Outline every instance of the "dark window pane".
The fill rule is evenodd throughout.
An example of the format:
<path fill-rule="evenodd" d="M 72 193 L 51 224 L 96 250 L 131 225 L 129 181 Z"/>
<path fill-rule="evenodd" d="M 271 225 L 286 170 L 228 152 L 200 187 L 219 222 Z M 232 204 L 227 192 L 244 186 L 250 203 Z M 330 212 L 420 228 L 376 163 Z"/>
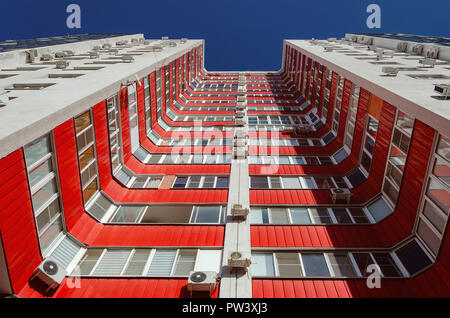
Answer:
<path fill-rule="evenodd" d="M 412 241 L 403 247 L 397 250 L 396 253 L 398 257 L 401 261 L 403 265 L 411 276 L 428 266 L 432 263 L 428 256 L 425 253 L 416 241 Z"/>
<path fill-rule="evenodd" d="M 302 258 L 305 271 L 305 276 L 319 276 L 326 277 L 330 276 L 330 274 L 323 254 L 302 254 Z"/>

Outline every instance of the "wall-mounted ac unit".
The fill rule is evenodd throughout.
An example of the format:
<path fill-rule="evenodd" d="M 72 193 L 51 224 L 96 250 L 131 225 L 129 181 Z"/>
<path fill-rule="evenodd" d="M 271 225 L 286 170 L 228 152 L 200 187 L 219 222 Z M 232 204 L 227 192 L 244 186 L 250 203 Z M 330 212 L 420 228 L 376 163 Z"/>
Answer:
<path fill-rule="evenodd" d="M 247 143 L 246 144 L 246 139 L 244 138 L 240 139 L 242 138 L 238 138 L 234 140 L 234 146 L 239 147 L 245 147 Z"/>
<path fill-rule="evenodd" d="M 407 42 L 399 42 L 396 47 L 397 51 L 402 52 L 407 52 L 408 44 Z"/>
<path fill-rule="evenodd" d="M 234 251 L 229 254 L 228 259 L 228 266 L 232 268 L 239 269 L 246 269 L 250 266 L 251 262 L 250 256 L 246 254 L 238 251 Z"/>
<path fill-rule="evenodd" d="M 450 97 L 450 84 L 434 84 L 434 91 L 438 93 L 444 97 L 446 99 Z"/>
<path fill-rule="evenodd" d="M 351 198 L 352 194 L 349 189 L 343 188 L 331 188 L 330 191 L 331 191 L 332 199 L 333 203 L 349 203 Z"/>
<path fill-rule="evenodd" d="M 377 50 L 377 46 L 375 45 L 369 45 L 368 48 L 368 50 L 375 51 Z"/>
<path fill-rule="evenodd" d="M 421 44 L 417 44 L 413 46 L 412 51 L 414 53 L 419 54 L 417 55 L 422 55 L 424 47 L 425 46 Z"/>
<path fill-rule="evenodd" d="M 57 288 L 61 283 L 65 277 L 66 273 L 65 269 L 61 266 L 57 264 L 57 262 L 49 258 L 47 258 L 36 268 L 33 274 L 31 279 L 37 278 L 46 284 L 47 288 L 46 292 L 50 291 L 49 290 Z"/>
<path fill-rule="evenodd" d="M 244 126 L 246 123 L 245 119 L 241 118 L 235 118 L 235 125 L 240 126 Z"/>
<path fill-rule="evenodd" d="M 49 54 L 45 53 L 47 54 L 42 54 L 40 58 L 41 61 L 49 61 L 53 60 L 53 57 Z"/>
<path fill-rule="evenodd" d="M 429 66 L 427 67 L 433 68 L 435 66 L 436 62 L 436 60 L 431 58 L 426 58 L 419 60 L 419 63 L 423 65 L 424 66 Z"/>
<path fill-rule="evenodd" d="M 235 114 L 235 117 L 238 118 L 243 118 L 245 116 L 245 112 L 241 110 L 237 110 Z"/>
<path fill-rule="evenodd" d="M 245 102 L 246 101 L 246 97 L 244 96 L 237 96 L 237 102 Z"/>
<path fill-rule="evenodd" d="M 247 136 L 247 135 L 244 129 L 240 128 L 242 129 L 236 129 L 235 132 L 235 137 L 238 138 L 246 138 Z"/>
<path fill-rule="evenodd" d="M 102 45 L 102 48 L 105 49 L 109 49 L 113 46 L 110 45 L 112 44 L 106 43 Z"/>
<path fill-rule="evenodd" d="M 295 133 L 295 131 L 294 127 L 286 127 L 283 129 L 283 133 L 286 134 L 291 134 L 291 135 Z"/>
<path fill-rule="evenodd" d="M 244 110 L 246 107 L 246 103 L 242 102 L 237 102 L 236 107 L 237 110 Z"/>
<path fill-rule="evenodd" d="M 233 155 L 235 159 L 246 159 L 248 155 L 248 149 L 247 151 L 246 147 L 235 147 L 233 150 Z"/>
<path fill-rule="evenodd" d="M 397 76 L 397 75 L 399 71 L 400 70 L 396 67 L 385 66 L 383 67 L 382 68 L 382 72 L 388 76 Z"/>
<path fill-rule="evenodd" d="M 133 56 L 129 55 L 123 55 L 122 57 L 122 61 L 126 63 L 130 63 L 134 61 L 134 60 Z"/>
<path fill-rule="evenodd" d="M 62 58 L 66 57 L 66 53 L 62 51 L 63 52 L 56 52 L 55 54 L 55 58 Z"/>
<path fill-rule="evenodd" d="M 231 215 L 234 217 L 242 217 L 246 218 L 247 217 L 249 213 L 249 209 L 247 208 L 243 208 L 241 204 L 234 204 L 232 208 L 231 209 Z"/>
<path fill-rule="evenodd" d="M 99 53 L 96 51 L 90 51 L 88 52 L 90 59 L 94 59 L 99 57 Z"/>
<path fill-rule="evenodd" d="M 65 69 L 69 66 L 69 62 L 64 60 L 60 60 L 56 62 L 56 68 L 59 69 Z"/>
<path fill-rule="evenodd" d="M 209 292 L 210 295 L 216 288 L 217 284 L 217 273 L 212 271 L 192 271 L 189 273 L 189 277 L 187 286 L 187 290 L 192 294 L 192 292 Z"/>

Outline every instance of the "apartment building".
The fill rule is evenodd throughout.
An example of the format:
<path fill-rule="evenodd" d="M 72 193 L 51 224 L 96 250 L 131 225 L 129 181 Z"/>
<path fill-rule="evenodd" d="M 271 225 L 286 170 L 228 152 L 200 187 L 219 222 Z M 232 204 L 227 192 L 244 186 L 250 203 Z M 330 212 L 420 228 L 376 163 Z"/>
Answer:
<path fill-rule="evenodd" d="M 204 66 L 205 41 L 189 39 L 146 40 L 142 34 L 88 35 L 0 43 L 0 258 L 0 294 L 21 298 L 47 297 L 192 298 L 281 298 L 450 297 L 448 230 L 450 158 L 450 51 L 448 39 L 397 34 L 348 34 L 340 40 L 284 40 L 281 70 L 272 72 L 208 72 Z"/>

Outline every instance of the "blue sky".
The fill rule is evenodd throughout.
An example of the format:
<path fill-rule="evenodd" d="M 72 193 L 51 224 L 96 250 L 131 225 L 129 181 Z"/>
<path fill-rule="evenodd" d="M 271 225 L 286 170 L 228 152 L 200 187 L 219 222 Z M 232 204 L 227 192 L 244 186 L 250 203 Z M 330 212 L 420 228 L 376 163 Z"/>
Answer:
<path fill-rule="evenodd" d="M 124 1 L 114 0 L 56 0 L 5 0 L 2 7 L 3 14 L 0 20 L 0 40 L 31 38 L 82 33 L 144 33 L 147 38 L 159 38 L 164 35 L 175 38 L 201 38 L 206 40 L 205 64 L 208 71 L 229 70 L 278 70 L 281 63 L 282 39 L 302 39 L 335 37 L 340 38 L 347 32 L 404 33 L 450 37 L 450 0 L 409 1 L 401 0 L 325 0 L 226 0 L 128 0 Z M 81 6 L 81 29 L 67 29 L 66 24 L 66 8 L 71 2 Z M 369 29 L 366 25 L 367 14 L 366 9 L 371 2 L 381 6 L 381 29 Z"/>

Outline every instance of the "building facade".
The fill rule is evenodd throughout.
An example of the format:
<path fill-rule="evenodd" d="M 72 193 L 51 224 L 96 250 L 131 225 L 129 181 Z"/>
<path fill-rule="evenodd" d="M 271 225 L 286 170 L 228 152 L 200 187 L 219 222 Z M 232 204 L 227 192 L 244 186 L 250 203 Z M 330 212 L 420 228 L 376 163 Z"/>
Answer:
<path fill-rule="evenodd" d="M 448 230 L 450 158 L 450 99 L 450 49 L 443 39 L 385 35 L 348 34 L 342 40 L 284 40 L 281 70 L 277 72 L 207 72 L 204 67 L 204 40 L 145 40 L 141 34 L 82 37 L 70 43 L 60 42 L 44 47 L 18 42 L 14 48 L 0 53 L 0 194 L 0 295 L 19 297 L 220 297 L 224 298 L 413 297 L 450 297 Z"/>

